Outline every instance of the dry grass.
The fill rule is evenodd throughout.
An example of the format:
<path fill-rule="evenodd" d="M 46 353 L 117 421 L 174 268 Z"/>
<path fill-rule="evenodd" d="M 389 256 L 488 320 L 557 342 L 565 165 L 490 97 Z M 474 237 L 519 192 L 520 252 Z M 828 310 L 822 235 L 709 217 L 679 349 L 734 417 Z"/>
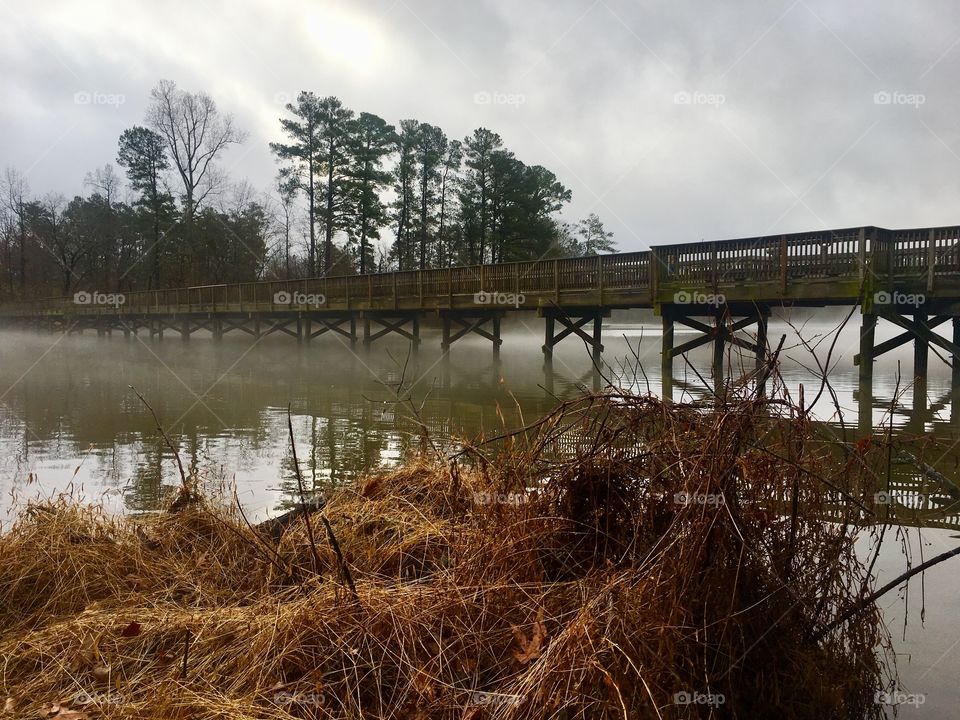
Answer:
<path fill-rule="evenodd" d="M 855 501 L 874 492 L 869 444 L 845 458 L 814 442 L 802 413 L 778 403 L 755 399 L 720 406 L 665 405 L 654 398 L 615 394 L 570 401 L 526 431 L 444 462 L 413 459 L 399 471 L 376 475 L 331 496 L 324 512 L 335 539 L 331 542 L 319 513 L 311 516 L 312 545 L 302 519 L 276 542 L 252 530 L 232 512 L 199 501 L 147 518 L 111 518 L 67 501 L 26 508 L 0 544 L 0 698 L 9 697 L 6 717 L 205 718 L 688 718 L 881 718 L 873 694 L 884 686 L 888 638 L 875 605 L 823 635 L 829 624 L 869 593 L 871 583 L 852 546 L 865 510 Z M 839 523 L 824 521 L 825 507 Z"/>

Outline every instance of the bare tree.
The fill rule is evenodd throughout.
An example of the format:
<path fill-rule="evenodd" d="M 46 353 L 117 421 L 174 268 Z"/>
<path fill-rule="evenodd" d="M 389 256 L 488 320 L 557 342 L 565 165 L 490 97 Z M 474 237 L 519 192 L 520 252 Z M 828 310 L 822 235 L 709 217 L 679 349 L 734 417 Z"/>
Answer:
<path fill-rule="evenodd" d="M 2 187 L 3 201 L 13 218 L 13 222 L 18 243 L 18 279 L 21 290 L 25 288 L 27 270 L 26 257 L 26 245 L 28 233 L 27 224 L 27 201 L 26 197 L 29 191 L 26 181 L 22 174 L 13 168 L 7 168 L 2 179 Z"/>
<path fill-rule="evenodd" d="M 164 138 L 168 152 L 184 187 L 184 217 L 187 239 L 192 239 L 192 227 L 195 210 L 215 185 L 212 181 L 218 177 L 213 162 L 228 145 L 243 142 L 245 135 L 234 126 L 232 116 L 220 114 L 212 97 L 204 92 L 192 93 L 179 89 L 173 81 L 161 80 L 151 93 L 152 103 L 148 110 L 146 119 L 149 125 Z"/>
<path fill-rule="evenodd" d="M 122 181 L 119 175 L 115 171 L 113 165 L 107 164 L 92 171 L 87 173 L 84 180 L 84 185 L 90 188 L 104 198 L 109 208 L 112 208 L 117 201 L 117 197 L 122 187 Z"/>

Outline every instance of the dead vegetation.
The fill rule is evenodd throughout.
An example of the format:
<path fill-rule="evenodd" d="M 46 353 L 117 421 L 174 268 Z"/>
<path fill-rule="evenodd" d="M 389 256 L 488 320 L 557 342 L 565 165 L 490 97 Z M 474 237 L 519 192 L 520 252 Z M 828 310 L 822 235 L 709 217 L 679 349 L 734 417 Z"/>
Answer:
<path fill-rule="evenodd" d="M 408 465 L 331 494 L 324 509 L 288 524 L 278 538 L 250 527 L 238 513 L 195 500 L 156 516 L 113 518 L 66 500 L 27 507 L 0 543 L 0 697 L 8 698 L 4 717 L 111 718 L 460 718 L 880 718 L 884 709 L 873 698 L 890 680 L 887 634 L 875 603 L 862 603 L 873 589 L 870 574 L 853 549 L 878 485 L 873 471 L 887 456 L 867 442 L 844 455 L 813 439 L 805 414 L 782 399 L 751 398 L 707 405 L 665 404 L 651 396 L 611 393 L 572 400 L 520 432 L 442 460 L 411 459 Z"/>

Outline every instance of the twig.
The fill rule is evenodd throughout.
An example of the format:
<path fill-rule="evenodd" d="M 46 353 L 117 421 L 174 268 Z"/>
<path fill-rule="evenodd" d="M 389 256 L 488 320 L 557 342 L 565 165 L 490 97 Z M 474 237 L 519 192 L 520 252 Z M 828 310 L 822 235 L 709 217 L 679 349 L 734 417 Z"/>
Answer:
<path fill-rule="evenodd" d="M 191 631 L 188 627 L 185 631 L 184 646 L 181 674 L 181 679 L 187 679 L 188 671 L 188 665 L 189 649 L 191 638 Z"/>
<path fill-rule="evenodd" d="M 189 490 L 189 486 L 184 468 L 180 458 L 178 450 L 174 446 L 165 432 L 157 415 L 151 406 L 140 392 L 134 386 L 130 385 L 128 387 L 133 391 L 150 412 L 156 424 L 157 429 L 163 438 L 168 448 L 172 453 L 176 461 L 183 486 Z"/>
<path fill-rule="evenodd" d="M 305 522 L 308 538 L 313 556 L 314 560 L 314 571 L 317 572 L 321 565 L 313 534 L 309 513 L 306 506 L 305 491 L 296 451 L 295 443 L 292 425 L 291 407 L 288 403 L 288 430 L 293 459 L 295 474 L 297 482 L 300 500 Z"/>
<path fill-rule="evenodd" d="M 355 600 L 359 603 L 359 597 L 349 568 L 342 554 L 338 541 L 328 520 L 325 515 L 321 515 L 321 520 L 325 527 L 328 540 L 337 558 L 340 567 L 342 578 L 352 593 Z"/>
<path fill-rule="evenodd" d="M 818 640 L 834 629 L 865 609 L 882 596 L 917 574 L 952 557 L 960 554 L 960 545 L 955 548 L 936 556 L 902 574 L 873 593 L 857 603 L 815 635 L 813 639 Z"/>

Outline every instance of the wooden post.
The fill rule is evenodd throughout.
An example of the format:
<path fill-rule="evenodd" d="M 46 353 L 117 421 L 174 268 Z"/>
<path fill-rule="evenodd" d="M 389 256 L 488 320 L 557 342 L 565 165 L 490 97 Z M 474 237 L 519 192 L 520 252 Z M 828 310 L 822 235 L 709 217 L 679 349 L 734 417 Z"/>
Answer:
<path fill-rule="evenodd" d="M 864 385 L 872 385 L 874 342 L 877 317 L 875 314 L 863 314 L 860 338 L 860 358 L 859 373 L 860 389 L 862 394 Z"/>
<path fill-rule="evenodd" d="M 417 352 L 421 343 L 420 336 L 420 318 L 419 314 L 414 314 L 412 317 L 412 332 L 413 338 L 412 343 L 413 351 Z"/>
<path fill-rule="evenodd" d="M 761 308 L 758 313 L 757 324 L 757 338 L 756 367 L 759 370 L 765 366 L 767 359 L 767 340 L 768 316 L 765 308 Z M 759 395 L 765 394 L 765 387 L 764 383 L 759 383 L 757 390 Z"/>
<path fill-rule="evenodd" d="M 757 340 L 756 367 L 761 367 L 766 363 L 767 335 L 768 317 L 764 309 L 761 309 L 758 314 L 757 323 Z"/>
<path fill-rule="evenodd" d="M 603 306 L 603 301 L 604 286 L 603 279 L 603 255 L 598 255 L 597 258 L 598 288 L 598 305 Z"/>
<path fill-rule="evenodd" d="M 602 312 L 598 309 L 593 321 L 593 341 L 592 354 L 594 366 L 598 367 L 601 359 L 602 345 L 601 341 L 602 323 Z"/>
<path fill-rule="evenodd" d="M 495 313 L 491 318 L 492 324 L 493 346 L 493 356 L 495 361 L 498 361 L 500 356 L 500 346 L 502 342 L 500 335 L 501 318 L 499 314 Z"/>
<path fill-rule="evenodd" d="M 451 322 L 449 315 L 443 315 L 442 320 L 442 337 L 441 348 L 444 355 L 449 353 L 450 346 Z"/>
<path fill-rule="evenodd" d="M 786 235 L 780 235 L 779 253 L 780 261 L 779 259 L 780 285 L 781 293 L 785 295 L 787 284 L 787 265 L 788 255 Z"/>
<path fill-rule="evenodd" d="M 544 355 L 552 359 L 554 342 L 554 316 L 548 310 L 545 316 L 545 343 L 542 348 Z"/>
<path fill-rule="evenodd" d="M 663 399 L 668 402 L 672 400 L 672 380 L 673 362 L 672 353 L 674 338 L 674 322 L 672 317 L 665 312 L 662 316 L 662 345 L 661 368 L 661 382 Z"/>
<path fill-rule="evenodd" d="M 929 294 L 933 294 L 934 289 L 936 258 L 936 243 L 935 230 L 931 228 L 928 232 L 927 262 L 928 264 L 927 291 Z"/>
<path fill-rule="evenodd" d="M 865 277 L 866 271 L 865 267 L 867 254 L 866 253 L 866 235 L 865 228 L 861 227 L 858 233 L 858 280 L 862 283 Z"/>
<path fill-rule="evenodd" d="M 914 338 L 914 374 L 916 378 L 921 378 L 926 381 L 928 364 L 928 345 L 926 340 L 918 337 Z M 925 313 L 915 313 L 913 317 L 915 323 L 925 325 L 927 317 Z"/>
<path fill-rule="evenodd" d="M 724 374 L 724 357 L 726 330 L 723 313 L 718 310 L 715 316 L 713 366 L 714 382 L 715 390 L 718 395 L 723 386 Z"/>
<path fill-rule="evenodd" d="M 951 420 L 955 425 L 960 419 L 960 356 L 952 355 L 952 362 L 951 385 Z M 952 317 L 952 338 L 954 345 L 960 346 L 960 317 Z"/>

